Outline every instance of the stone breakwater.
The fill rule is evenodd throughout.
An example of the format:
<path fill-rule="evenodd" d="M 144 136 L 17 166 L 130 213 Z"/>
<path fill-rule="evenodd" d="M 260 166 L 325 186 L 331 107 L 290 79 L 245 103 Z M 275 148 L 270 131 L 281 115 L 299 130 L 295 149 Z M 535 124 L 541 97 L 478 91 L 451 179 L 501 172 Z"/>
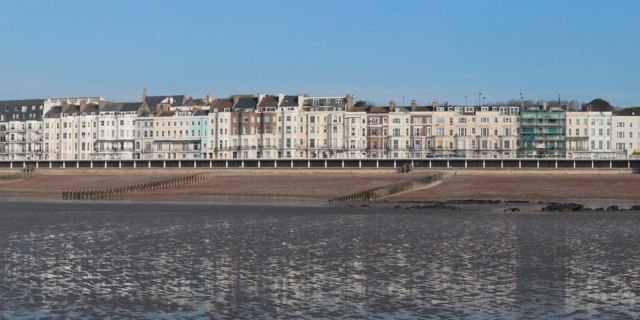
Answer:
<path fill-rule="evenodd" d="M 427 176 L 409 180 L 394 184 L 373 189 L 352 194 L 331 199 L 329 202 L 358 202 L 378 200 L 392 195 L 410 191 L 418 190 L 436 182 L 442 181 L 447 176 L 443 173 L 437 173 Z"/>

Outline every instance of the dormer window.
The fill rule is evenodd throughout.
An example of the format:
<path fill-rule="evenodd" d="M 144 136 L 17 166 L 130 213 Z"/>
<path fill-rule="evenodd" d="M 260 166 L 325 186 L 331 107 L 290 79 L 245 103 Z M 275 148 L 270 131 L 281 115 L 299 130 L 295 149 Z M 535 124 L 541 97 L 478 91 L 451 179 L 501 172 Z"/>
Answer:
<path fill-rule="evenodd" d="M 313 99 L 312 104 L 314 106 L 319 106 L 319 99 Z"/>

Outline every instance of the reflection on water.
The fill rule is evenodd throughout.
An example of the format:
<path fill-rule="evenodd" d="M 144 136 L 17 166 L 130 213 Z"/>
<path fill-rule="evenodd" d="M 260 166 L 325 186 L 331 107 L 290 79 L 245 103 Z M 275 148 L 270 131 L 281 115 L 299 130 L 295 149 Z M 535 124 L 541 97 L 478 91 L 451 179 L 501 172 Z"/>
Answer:
<path fill-rule="evenodd" d="M 512 215 L 454 212 L 408 213 L 384 209 L 219 207 L 136 204 L 5 203 L 0 210 L 0 318 L 156 317 L 252 318 L 258 316 L 276 318 L 298 317 L 317 318 L 337 317 L 370 318 L 461 317 L 465 318 L 640 317 L 640 257 L 637 241 L 640 230 L 640 216 L 632 214 L 560 214 Z"/>

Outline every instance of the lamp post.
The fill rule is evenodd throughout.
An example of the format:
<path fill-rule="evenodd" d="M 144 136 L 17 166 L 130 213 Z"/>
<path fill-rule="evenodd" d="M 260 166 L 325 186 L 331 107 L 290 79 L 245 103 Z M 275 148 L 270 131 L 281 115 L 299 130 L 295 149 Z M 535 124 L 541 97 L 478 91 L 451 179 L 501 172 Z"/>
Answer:
<path fill-rule="evenodd" d="M 561 94 L 558 94 L 558 107 L 562 106 L 561 105 Z"/>
<path fill-rule="evenodd" d="M 520 106 L 523 107 L 524 105 L 523 99 L 523 95 L 521 91 L 520 94 Z"/>

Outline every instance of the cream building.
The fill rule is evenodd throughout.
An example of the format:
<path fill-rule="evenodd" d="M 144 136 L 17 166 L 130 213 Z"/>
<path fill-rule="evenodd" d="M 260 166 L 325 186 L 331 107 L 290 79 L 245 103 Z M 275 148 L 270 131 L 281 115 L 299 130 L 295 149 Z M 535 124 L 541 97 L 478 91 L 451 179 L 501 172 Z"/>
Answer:
<path fill-rule="evenodd" d="M 640 156 L 640 116 L 612 116 L 611 120 L 612 134 L 612 146 L 617 158 L 628 158 Z"/>
<path fill-rule="evenodd" d="M 135 139 L 135 121 L 142 105 L 141 103 L 108 103 L 100 106 L 96 130 L 97 134 L 97 138 L 94 143 L 92 157 L 93 159 L 108 160 L 128 160 L 133 159 Z"/>
<path fill-rule="evenodd" d="M 366 112 L 362 111 L 345 112 L 345 137 L 346 157 L 350 159 L 363 159 L 367 157 L 367 117 Z"/>
<path fill-rule="evenodd" d="M 295 126 L 301 127 L 302 130 L 297 129 L 298 138 L 292 137 L 291 142 L 296 144 L 297 152 L 299 158 L 348 158 L 347 145 L 345 139 L 346 122 L 345 115 L 345 111 L 351 111 L 353 104 L 353 96 L 349 94 L 345 96 L 324 96 L 324 97 L 300 95 L 298 99 L 301 106 L 299 113 L 300 124 L 291 124 L 295 137 Z M 284 143 L 285 149 L 289 141 L 287 136 L 283 135 L 282 139 L 279 139 L 279 144 Z M 284 124 L 280 125 L 286 134 L 288 125 L 287 118 L 283 118 Z"/>
<path fill-rule="evenodd" d="M 447 156 L 473 158 L 515 158 L 517 153 L 518 131 L 518 110 L 500 106 L 484 107 L 442 107 L 438 106 L 433 113 L 434 152 L 435 156 Z"/>
<path fill-rule="evenodd" d="M 387 132 L 388 134 L 388 143 L 387 145 L 389 157 L 394 159 L 403 158 L 409 158 L 411 155 L 411 116 L 410 109 L 403 107 L 399 108 L 395 106 L 395 103 L 391 102 L 389 107 Z"/>
<path fill-rule="evenodd" d="M 570 111 L 566 113 L 566 157 L 573 159 L 614 159 L 619 157 L 618 151 L 613 149 L 612 120 L 612 112 L 578 111 Z"/>

